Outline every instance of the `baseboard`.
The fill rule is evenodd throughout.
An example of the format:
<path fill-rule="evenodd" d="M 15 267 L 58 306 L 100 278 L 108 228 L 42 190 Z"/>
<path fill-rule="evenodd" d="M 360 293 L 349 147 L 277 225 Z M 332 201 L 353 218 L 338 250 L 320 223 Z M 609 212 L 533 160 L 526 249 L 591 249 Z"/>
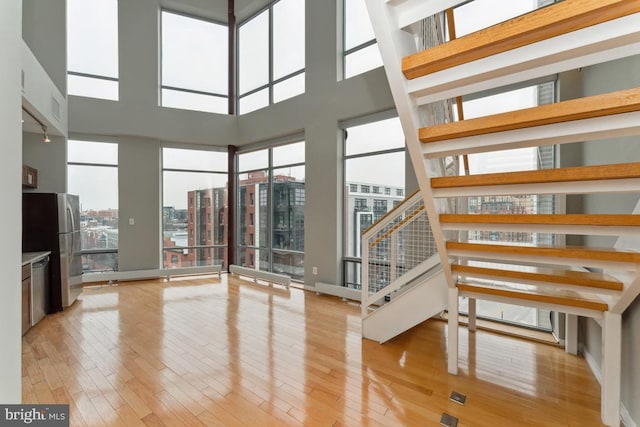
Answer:
<path fill-rule="evenodd" d="M 593 355 L 589 352 L 585 346 L 581 343 L 579 347 L 580 353 L 582 353 L 585 359 L 593 374 L 597 380 L 601 384 L 602 382 L 602 373 L 600 364 L 596 360 Z"/>
<path fill-rule="evenodd" d="M 239 276 L 250 277 L 254 279 L 254 281 L 260 279 L 268 282 L 275 283 L 283 285 L 288 288 L 289 288 L 291 281 L 291 277 L 286 275 L 259 270 L 253 268 L 249 268 L 232 264 L 229 267 L 229 273 L 235 274 Z"/>
<path fill-rule="evenodd" d="M 580 344 L 580 351 L 584 356 L 586 361 L 592 372 L 594 376 L 601 385 L 602 382 L 602 375 L 601 368 L 593 356 L 586 348 L 583 344 Z M 620 410 L 620 414 L 624 427 L 637 427 L 636 422 L 632 419 L 631 415 L 626 407 L 622 401 L 621 403 Z"/>
<path fill-rule="evenodd" d="M 315 288 L 316 292 L 340 297 L 343 298 L 356 301 L 361 301 L 361 291 L 345 287 L 327 283 L 319 282 L 315 282 Z"/>
<path fill-rule="evenodd" d="M 169 278 L 173 276 L 195 275 L 214 274 L 221 275 L 221 266 L 215 265 L 213 266 L 189 267 L 185 268 L 163 269 L 136 270 L 132 271 L 118 271 L 94 273 L 87 273 L 83 274 L 83 283 L 108 282 L 119 281 L 143 280 L 148 279 Z"/>

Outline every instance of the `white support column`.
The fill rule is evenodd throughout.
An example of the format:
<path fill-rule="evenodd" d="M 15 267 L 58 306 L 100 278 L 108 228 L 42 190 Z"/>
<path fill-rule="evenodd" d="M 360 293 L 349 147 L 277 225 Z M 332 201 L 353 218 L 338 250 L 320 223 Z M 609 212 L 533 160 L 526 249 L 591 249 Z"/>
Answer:
<path fill-rule="evenodd" d="M 578 355 L 578 315 L 566 314 L 565 317 L 565 352 L 574 355 Z"/>
<path fill-rule="evenodd" d="M 621 314 L 616 314 L 606 311 L 604 313 L 602 325 L 602 372 L 601 395 L 601 415 L 602 421 L 606 426 L 619 427 L 620 423 L 621 365 L 621 330 L 622 318 Z"/>
<path fill-rule="evenodd" d="M 475 332 L 477 329 L 476 319 L 477 317 L 477 309 L 476 311 L 477 304 L 477 300 L 474 298 L 469 298 L 468 301 L 468 330 L 471 332 Z"/>
<path fill-rule="evenodd" d="M 457 375 L 458 371 L 458 344 L 459 339 L 458 300 L 458 287 L 452 287 L 448 289 L 448 348 L 447 346 L 448 354 L 448 372 L 453 375 Z"/>

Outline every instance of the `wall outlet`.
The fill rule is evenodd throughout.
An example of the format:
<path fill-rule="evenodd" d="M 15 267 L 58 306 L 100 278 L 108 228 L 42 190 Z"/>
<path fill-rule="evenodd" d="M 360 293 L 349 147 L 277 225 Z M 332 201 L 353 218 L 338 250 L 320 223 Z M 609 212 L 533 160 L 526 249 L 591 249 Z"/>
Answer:
<path fill-rule="evenodd" d="M 317 271 L 317 267 L 313 266 L 315 267 L 312 267 L 312 273 L 313 275 L 317 275 L 318 274 Z"/>
<path fill-rule="evenodd" d="M 135 221 L 134 218 L 129 218 L 129 225 L 135 225 Z"/>

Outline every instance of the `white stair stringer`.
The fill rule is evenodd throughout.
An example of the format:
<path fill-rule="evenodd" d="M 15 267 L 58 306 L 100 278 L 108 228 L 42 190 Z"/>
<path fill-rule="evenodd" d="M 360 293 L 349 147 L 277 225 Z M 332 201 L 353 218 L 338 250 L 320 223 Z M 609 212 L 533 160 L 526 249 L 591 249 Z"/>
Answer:
<path fill-rule="evenodd" d="M 448 309 L 447 356 L 448 373 L 458 374 L 458 315 L 459 295 L 469 296 L 469 324 L 475 321 L 475 298 L 538 307 L 549 307 L 556 311 L 594 318 L 602 327 L 602 365 L 601 420 L 607 426 L 620 426 L 622 330 L 622 314 L 640 294 L 640 259 L 629 256 L 631 265 L 621 265 L 620 258 L 600 259 L 596 248 L 587 247 L 588 254 L 560 245 L 541 256 L 539 250 L 544 244 L 532 246 L 536 251 L 514 247 L 510 252 L 490 249 L 491 244 L 465 243 L 469 230 L 518 232 L 523 229 L 563 236 L 570 234 L 620 236 L 616 248 L 638 253 L 640 236 L 633 221 L 580 225 L 578 218 L 564 219 L 559 223 L 518 224 L 506 214 L 504 220 L 490 220 L 490 216 L 474 221 L 462 217 L 470 215 L 447 206 L 447 201 L 476 194 L 546 194 L 637 193 L 638 176 L 614 183 L 594 180 L 577 185 L 563 182 L 527 183 L 502 186 L 491 183 L 475 188 L 433 189 L 431 179 L 443 176 L 436 163 L 444 156 L 491 152 L 517 148 L 606 139 L 619 136 L 638 135 L 638 109 L 614 111 L 600 117 L 579 116 L 554 122 L 547 119 L 528 123 L 525 128 L 510 126 L 519 123 L 514 114 L 508 118 L 513 121 L 500 130 L 496 116 L 484 119 L 484 129 L 470 126 L 440 126 L 441 133 L 420 142 L 417 130 L 429 128 L 433 123 L 422 123 L 421 108 L 437 101 L 466 96 L 485 96 L 489 92 L 519 85 L 568 70 L 640 54 L 640 2 L 624 0 L 566 0 L 532 13 L 525 19 L 514 18 L 509 25 L 491 27 L 467 44 L 459 43 L 437 50 L 435 55 L 414 55 L 406 64 L 407 80 L 402 70 L 403 58 L 416 53 L 416 35 L 408 32 L 420 27 L 426 10 L 434 13 L 452 7 L 454 0 L 366 0 L 368 10 L 398 115 L 401 122 L 442 269 L 437 275 L 370 313 L 367 305 L 363 305 L 363 336 L 382 342 L 435 314 L 432 300 Z M 462 282 L 451 271 L 450 260 L 519 263 L 527 265 L 582 267 L 592 264 L 624 282 L 619 294 L 608 294 L 600 301 L 581 301 L 579 293 L 556 295 L 540 287 L 533 290 L 507 286 L 503 289 Z M 504 49 L 487 48 L 492 40 L 505 40 Z M 535 33 L 541 36 L 521 45 L 522 36 Z M 612 14 L 594 13 L 596 7 L 604 8 Z M 363 269 L 363 295 L 367 295 L 364 286 L 368 273 Z M 562 117 L 561 108 L 555 108 L 555 119 Z M 521 31 L 513 37 L 508 32 L 515 27 Z M 623 97 L 618 97 L 616 107 L 623 107 Z M 562 19 L 571 19 L 571 25 L 563 26 Z M 458 213 L 457 217 L 446 218 L 446 213 Z M 588 217 L 590 212 L 580 212 L 579 216 Z M 562 30 L 546 32 L 559 25 Z M 581 25 L 593 18 L 591 25 Z M 537 22 L 537 26 L 524 25 Z"/>
<path fill-rule="evenodd" d="M 362 319 L 362 333 L 364 338 L 383 343 L 434 316 L 445 310 L 447 306 L 447 285 L 443 270 L 439 269 L 436 273 L 431 275 L 393 299 L 391 302 L 383 305 Z"/>

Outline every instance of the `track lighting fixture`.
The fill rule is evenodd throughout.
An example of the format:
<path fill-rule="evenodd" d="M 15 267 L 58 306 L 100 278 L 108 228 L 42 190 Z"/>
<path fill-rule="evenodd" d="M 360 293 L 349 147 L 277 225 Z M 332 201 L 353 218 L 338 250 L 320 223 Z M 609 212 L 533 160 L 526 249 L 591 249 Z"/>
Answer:
<path fill-rule="evenodd" d="M 28 110 L 24 107 L 22 107 L 22 110 L 36 121 L 40 126 L 42 130 L 43 134 L 43 140 L 46 144 L 47 143 L 51 142 L 47 132 L 47 126 L 33 114 Z M 24 119 L 23 118 L 22 123 L 24 123 Z"/>

